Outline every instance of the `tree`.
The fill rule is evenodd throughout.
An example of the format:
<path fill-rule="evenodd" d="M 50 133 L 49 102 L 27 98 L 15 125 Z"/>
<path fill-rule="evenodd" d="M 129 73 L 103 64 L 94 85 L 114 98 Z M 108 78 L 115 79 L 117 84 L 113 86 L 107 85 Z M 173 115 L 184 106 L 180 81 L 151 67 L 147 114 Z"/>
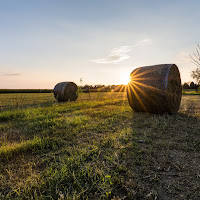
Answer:
<path fill-rule="evenodd" d="M 195 89 L 195 85 L 194 82 L 191 82 L 190 85 L 190 89 Z"/>
<path fill-rule="evenodd" d="M 191 76 L 192 78 L 196 80 L 197 84 L 200 84 L 200 45 L 198 44 L 197 43 L 196 51 L 191 55 L 190 56 L 191 60 L 192 59 L 191 61 L 197 66 L 196 70 L 192 71 Z"/>
<path fill-rule="evenodd" d="M 192 75 L 191 73 L 192 78 L 196 80 L 197 84 L 200 84 L 200 67 L 198 68 L 194 71 L 192 71 Z"/>
<path fill-rule="evenodd" d="M 187 84 L 189 83 L 184 83 L 183 85 L 183 89 L 189 89 L 191 87 Z"/>

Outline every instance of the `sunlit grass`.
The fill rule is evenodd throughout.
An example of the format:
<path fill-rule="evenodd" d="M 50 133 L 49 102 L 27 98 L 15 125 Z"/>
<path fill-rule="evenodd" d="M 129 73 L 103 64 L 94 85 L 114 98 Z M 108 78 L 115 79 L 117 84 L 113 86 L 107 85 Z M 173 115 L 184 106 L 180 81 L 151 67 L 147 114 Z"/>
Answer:
<path fill-rule="evenodd" d="M 133 112 L 128 103 L 125 92 L 118 93 L 113 92 L 109 93 L 82 94 L 82 98 L 74 102 L 58 103 L 54 101 L 27 105 L 19 107 L 4 107 L 0 114 L 0 199 L 124 199 L 145 199 L 149 194 L 156 195 L 151 192 L 161 187 L 165 190 L 169 199 L 180 194 L 176 187 L 181 187 L 184 196 L 193 198 L 197 196 L 198 190 L 193 189 L 192 194 L 183 186 L 191 187 L 197 184 L 198 179 L 195 175 L 198 171 L 198 166 L 191 166 L 189 161 L 197 162 L 199 153 L 199 142 L 198 137 L 200 126 L 198 113 L 200 106 L 198 96 L 193 101 L 191 97 L 183 97 L 180 111 L 176 116 L 162 115 L 164 116 L 138 113 Z M 169 189 L 167 179 L 169 173 L 180 173 L 182 177 L 172 176 Z M 184 185 L 177 185 L 179 181 L 184 181 Z M 173 197 L 169 191 L 173 191 Z M 179 159 L 172 159 L 178 157 Z"/>
<path fill-rule="evenodd" d="M 25 155 L 29 154 L 45 152 L 48 150 L 51 150 L 55 148 L 59 143 L 61 146 L 61 140 L 60 143 L 58 139 L 48 138 L 48 137 L 46 138 L 35 138 L 32 140 L 20 141 L 22 142 L 16 143 L 10 143 L 1 145 L 0 150 L 0 161 L 1 161 L 5 162 L 10 160 L 11 159 L 15 159 L 16 157 L 17 156 L 27 154 Z"/>

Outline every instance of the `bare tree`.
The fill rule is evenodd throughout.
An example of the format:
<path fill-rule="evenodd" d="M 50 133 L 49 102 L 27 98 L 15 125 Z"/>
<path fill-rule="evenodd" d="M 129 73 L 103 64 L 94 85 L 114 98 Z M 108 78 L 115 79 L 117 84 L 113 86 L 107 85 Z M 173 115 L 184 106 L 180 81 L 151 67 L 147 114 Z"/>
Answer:
<path fill-rule="evenodd" d="M 192 71 L 192 75 L 191 73 L 192 78 L 196 80 L 197 84 L 200 85 L 200 68 L 195 69 L 197 70 Z"/>
<path fill-rule="evenodd" d="M 197 45 L 196 50 L 191 56 L 190 54 L 191 62 L 193 63 L 197 66 L 196 70 L 192 71 L 191 76 L 192 78 L 196 80 L 197 84 L 200 84 L 200 46 L 198 43 Z"/>

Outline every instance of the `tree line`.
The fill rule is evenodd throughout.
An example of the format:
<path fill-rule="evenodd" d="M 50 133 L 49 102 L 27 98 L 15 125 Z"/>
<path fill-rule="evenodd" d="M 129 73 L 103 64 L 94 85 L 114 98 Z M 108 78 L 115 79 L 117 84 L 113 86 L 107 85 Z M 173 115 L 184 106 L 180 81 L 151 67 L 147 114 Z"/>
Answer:
<path fill-rule="evenodd" d="M 185 83 L 182 85 L 183 90 L 184 89 L 191 89 L 198 90 L 200 86 L 200 85 L 197 84 L 193 82 L 189 83 L 191 84 Z"/>
<path fill-rule="evenodd" d="M 101 84 L 93 85 L 87 85 L 87 84 L 83 86 L 80 86 L 80 88 L 82 91 L 87 93 L 88 92 L 124 92 L 126 91 L 126 87 L 128 86 L 122 84 L 120 85 L 105 85 Z"/>

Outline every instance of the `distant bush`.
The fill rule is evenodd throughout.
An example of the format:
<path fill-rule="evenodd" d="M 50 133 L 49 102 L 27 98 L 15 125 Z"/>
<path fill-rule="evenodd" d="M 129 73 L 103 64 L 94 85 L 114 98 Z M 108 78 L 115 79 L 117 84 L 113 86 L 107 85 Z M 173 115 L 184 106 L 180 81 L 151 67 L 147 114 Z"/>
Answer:
<path fill-rule="evenodd" d="M 182 87 L 184 88 L 182 89 L 190 89 L 190 87 L 188 83 L 184 83 Z"/>

